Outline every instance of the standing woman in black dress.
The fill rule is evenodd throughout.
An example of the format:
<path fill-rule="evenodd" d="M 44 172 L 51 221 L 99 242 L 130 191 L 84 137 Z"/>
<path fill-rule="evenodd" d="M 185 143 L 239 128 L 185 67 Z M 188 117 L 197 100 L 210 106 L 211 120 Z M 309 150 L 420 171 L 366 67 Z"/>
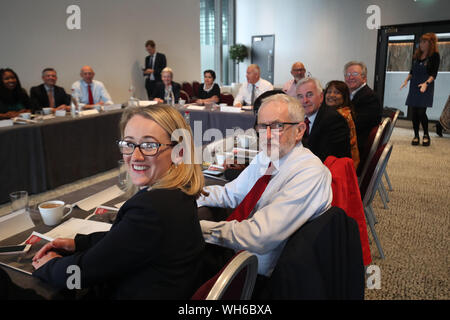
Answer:
<path fill-rule="evenodd" d="M 421 123 L 424 132 L 422 145 L 425 146 L 430 146 L 430 139 L 428 129 L 428 119 L 426 113 L 426 109 L 432 107 L 433 103 L 434 89 L 434 82 L 438 72 L 440 60 L 437 44 L 437 36 L 433 33 L 425 33 L 420 39 L 419 47 L 416 50 L 413 57 L 412 69 L 402 85 L 401 89 L 406 86 L 409 80 L 411 80 L 408 96 L 406 101 L 406 105 L 410 106 L 412 111 L 412 120 L 415 137 L 412 141 L 412 145 L 417 145 L 420 143 L 419 134 L 419 127 Z"/>

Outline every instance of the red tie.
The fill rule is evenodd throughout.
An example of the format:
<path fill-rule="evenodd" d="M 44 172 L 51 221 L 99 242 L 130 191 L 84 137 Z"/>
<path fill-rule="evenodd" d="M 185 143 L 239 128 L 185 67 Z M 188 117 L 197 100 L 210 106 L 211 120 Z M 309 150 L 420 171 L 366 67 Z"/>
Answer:
<path fill-rule="evenodd" d="M 266 188 L 272 176 L 272 174 L 268 172 L 271 167 L 272 163 L 270 163 L 268 168 L 266 172 L 263 176 L 259 178 L 248 194 L 247 194 L 243 200 L 238 206 L 231 214 L 226 220 L 229 221 L 234 220 L 241 221 L 246 219 L 252 211 Z"/>
<path fill-rule="evenodd" d="M 310 121 L 307 116 L 306 118 L 305 116 L 305 120 L 304 121 L 306 125 L 306 130 L 304 135 L 307 137 L 309 136 L 310 128 L 309 123 L 310 125 Z"/>
<path fill-rule="evenodd" d="M 92 95 L 91 86 L 92 85 L 88 84 L 88 89 L 89 99 L 89 103 L 90 105 L 94 104 L 93 93 Z"/>

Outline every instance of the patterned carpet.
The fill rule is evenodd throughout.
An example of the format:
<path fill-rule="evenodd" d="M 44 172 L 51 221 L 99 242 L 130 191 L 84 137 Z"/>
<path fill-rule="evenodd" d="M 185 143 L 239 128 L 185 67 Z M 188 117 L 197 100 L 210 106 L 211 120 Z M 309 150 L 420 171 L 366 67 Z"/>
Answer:
<path fill-rule="evenodd" d="M 389 209 L 385 210 L 378 195 L 374 200 L 374 210 L 379 223 L 375 226 L 387 258 L 381 259 L 373 241 L 371 247 L 373 260 L 372 264 L 379 266 L 381 273 L 381 289 L 366 289 L 366 299 L 415 299 L 449 299 L 449 282 L 450 268 L 449 260 L 450 190 L 450 136 L 446 135 L 442 138 L 431 132 L 431 147 L 411 146 L 413 134 L 411 129 L 396 128 L 391 138 L 394 148 L 387 168 L 394 190 L 389 193 L 390 200 Z"/>

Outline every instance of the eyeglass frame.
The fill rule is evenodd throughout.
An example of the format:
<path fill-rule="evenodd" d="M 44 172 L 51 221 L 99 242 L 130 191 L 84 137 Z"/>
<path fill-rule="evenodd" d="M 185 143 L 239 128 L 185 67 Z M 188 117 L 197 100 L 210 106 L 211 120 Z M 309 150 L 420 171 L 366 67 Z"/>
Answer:
<path fill-rule="evenodd" d="M 360 75 L 363 76 L 363 73 L 361 72 L 362 73 L 358 72 L 348 72 L 344 74 L 345 79 L 346 78 L 349 78 L 351 76 L 356 77 Z"/>
<path fill-rule="evenodd" d="M 138 144 L 124 140 L 117 140 L 116 142 L 119 148 L 119 152 L 123 155 L 132 155 L 137 147 L 142 155 L 152 157 L 152 156 L 156 156 L 159 152 L 160 147 L 163 146 L 170 146 L 172 147 L 178 144 L 177 142 L 174 142 L 170 144 L 165 144 L 157 142 L 143 142 L 139 144 Z M 143 152 L 140 146 L 144 144 L 153 144 L 157 146 L 155 154 L 149 155 Z M 128 144 L 132 144 L 133 145 L 133 149 L 131 153 L 123 153 L 120 146 L 120 142 L 121 143 L 124 142 Z"/>
<path fill-rule="evenodd" d="M 271 130 L 275 130 L 281 132 L 282 132 L 285 130 L 284 126 L 287 125 L 296 125 L 301 123 L 301 121 L 299 122 L 275 122 L 268 124 L 260 123 L 262 124 L 255 124 L 254 128 L 256 132 L 259 132 L 261 130 L 267 130 L 267 126 L 271 128 Z M 272 128 L 272 125 L 280 125 L 281 123 L 282 127 L 280 128 Z M 259 126 L 265 126 L 265 128 L 256 128 Z"/>

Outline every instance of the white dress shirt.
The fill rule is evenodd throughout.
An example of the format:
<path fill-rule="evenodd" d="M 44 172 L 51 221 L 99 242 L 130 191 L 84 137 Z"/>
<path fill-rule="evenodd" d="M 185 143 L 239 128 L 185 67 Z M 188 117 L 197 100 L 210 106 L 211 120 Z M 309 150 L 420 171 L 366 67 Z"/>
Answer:
<path fill-rule="evenodd" d="M 252 84 L 248 83 L 249 82 L 244 82 L 241 86 L 235 99 L 234 100 L 233 105 L 236 105 L 238 102 L 244 105 L 243 101 L 247 105 L 252 105 L 251 101 L 252 91 Z M 256 100 L 257 97 L 263 93 L 270 90 L 273 90 L 273 87 L 271 83 L 266 80 L 260 78 L 255 84 L 255 90 L 254 99 Z"/>
<path fill-rule="evenodd" d="M 114 104 L 110 96 L 103 83 L 94 79 L 91 84 L 91 89 L 93 97 L 94 105 L 102 101 L 106 104 Z M 84 80 L 80 80 L 75 82 L 72 86 L 72 91 L 78 98 L 81 106 L 86 105 L 84 104 L 89 104 L 89 100 L 88 85 Z"/>
<path fill-rule="evenodd" d="M 297 84 L 294 79 L 292 79 L 285 83 L 282 89 L 287 95 L 292 97 L 297 98 L 297 94 L 296 90 L 297 88 Z"/>
<path fill-rule="evenodd" d="M 277 162 L 273 162 L 275 169 L 273 176 L 248 219 L 241 221 L 224 221 L 216 222 L 203 220 L 199 222 L 206 242 L 216 244 L 236 250 L 248 250 L 258 257 L 258 273 L 267 276 L 271 274 L 288 238 L 301 226 L 310 219 L 318 217 L 330 207 L 332 202 L 331 173 L 313 153 L 298 143 L 290 152 Z M 243 172 L 234 180 L 223 186 L 209 186 L 205 188 L 209 195 L 200 197 L 197 201 L 198 206 L 203 206 L 236 208 L 258 180 L 265 172 L 270 161 L 264 153 L 260 152 Z"/>
<path fill-rule="evenodd" d="M 350 100 L 354 100 L 353 99 L 357 92 L 361 90 L 366 84 L 367 83 L 363 83 L 361 86 L 352 92 L 350 94 Z"/>

